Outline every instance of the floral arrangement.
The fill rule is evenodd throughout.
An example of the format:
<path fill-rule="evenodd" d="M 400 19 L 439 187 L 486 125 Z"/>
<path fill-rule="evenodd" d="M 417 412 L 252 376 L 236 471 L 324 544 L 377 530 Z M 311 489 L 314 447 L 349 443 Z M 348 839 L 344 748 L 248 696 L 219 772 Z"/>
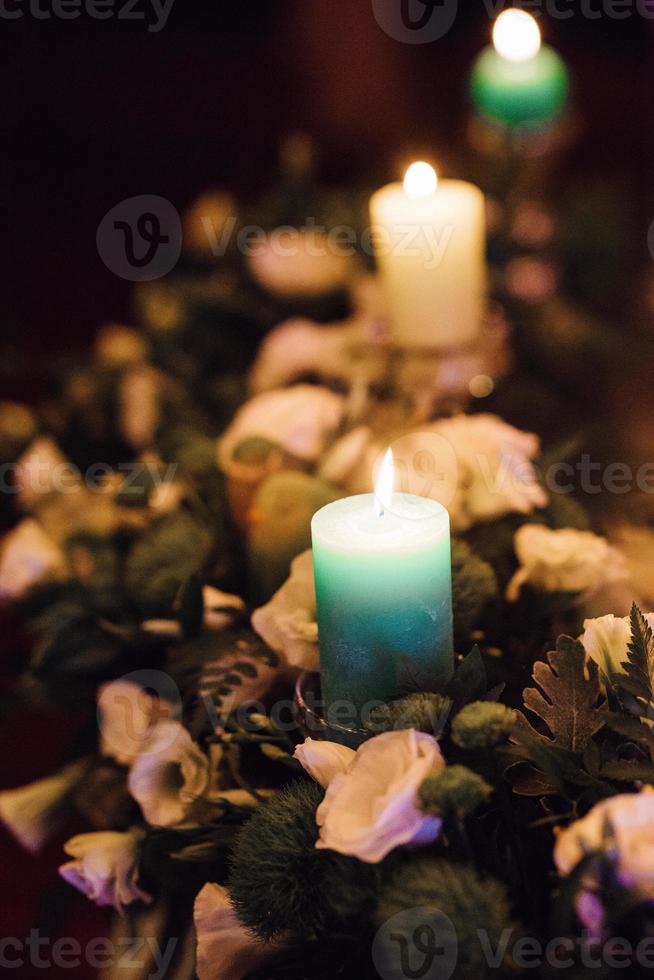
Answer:
<path fill-rule="evenodd" d="M 186 264 L 167 281 L 139 286 L 134 307 L 140 327 L 103 327 L 89 361 L 64 368 L 43 405 L 0 405 L 0 450 L 12 490 L 2 502 L 10 527 L 0 549 L 0 596 L 16 606 L 33 640 L 33 654 L 15 695 L 75 707 L 88 723 L 83 751 L 78 737 L 60 771 L 31 785 L 0 793 L 0 816 L 23 846 L 36 852 L 74 816 L 89 828 L 67 841 L 61 876 L 96 903 L 130 914 L 165 901 L 184 923 L 194 908 L 199 980 L 237 980 L 248 977 L 401 977 L 401 956 L 456 947 L 456 977 L 519 974 L 533 945 L 581 970 L 591 952 L 617 956 L 618 940 L 635 952 L 651 937 L 654 752 L 654 622 L 625 553 L 597 532 L 580 503 L 548 486 L 541 440 L 477 404 L 471 379 L 483 375 L 509 390 L 526 366 L 513 367 L 505 332 L 492 333 L 475 353 L 430 366 L 428 379 L 388 349 L 380 329 L 384 310 L 374 277 L 362 259 L 281 261 L 268 246 L 249 263 L 228 249 L 219 263 L 207 253 L 197 222 L 209 212 L 217 236 L 236 209 L 231 197 L 218 193 L 197 203 L 186 216 Z M 297 674 L 321 669 L 310 541 L 310 517 L 325 503 L 372 488 L 376 463 L 390 444 L 410 489 L 443 502 L 450 514 L 456 671 L 444 690 L 403 689 L 366 718 L 366 739 L 356 748 L 316 736 L 292 699 Z M 512 314 L 565 321 L 548 258 L 554 218 L 534 205 L 516 210 L 508 237 L 496 237 L 498 291 Z M 271 228 L 305 205 L 286 187 L 260 210 Z M 334 226 L 353 200 L 317 196 Z M 420 928 L 431 930 L 428 950 L 414 938 Z"/>

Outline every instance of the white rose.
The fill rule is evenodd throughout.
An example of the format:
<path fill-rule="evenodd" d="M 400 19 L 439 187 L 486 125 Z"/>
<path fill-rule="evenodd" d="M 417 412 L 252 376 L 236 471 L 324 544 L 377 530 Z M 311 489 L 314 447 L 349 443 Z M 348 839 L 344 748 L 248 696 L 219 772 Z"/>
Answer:
<path fill-rule="evenodd" d="M 584 632 L 580 639 L 589 657 L 594 660 L 603 672 L 609 677 L 614 674 L 623 672 L 621 667 L 627 660 L 627 650 L 631 637 L 630 617 L 617 617 L 613 615 L 606 615 L 601 617 L 584 620 Z M 654 628 L 654 613 L 646 613 L 645 617 L 650 627 Z"/>
<path fill-rule="evenodd" d="M 368 863 L 377 863 L 398 846 L 412 844 L 426 844 L 438 838 L 442 823 L 440 819 L 422 813 L 418 805 L 418 789 L 430 772 L 445 765 L 437 741 L 431 736 L 411 730 L 384 733 L 366 742 L 351 756 L 336 750 L 330 743 L 308 741 L 296 751 L 296 757 L 323 785 L 327 782 L 327 793 L 316 814 L 319 833 L 316 848 L 333 850 Z"/>
<path fill-rule="evenodd" d="M 58 810 L 65 797 L 81 779 L 86 769 L 85 763 L 79 762 L 68 766 L 56 774 L 21 787 L 0 792 L 0 818 L 15 837 L 25 849 L 33 853 L 37 853 L 58 829 Z"/>
<path fill-rule="evenodd" d="M 294 559 L 291 565 L 290 577 L 265 605 L 256 610 L 251 617 L 252 627 L 273 650 L 281 655 L 290 666 L 309 671 L 315 671 L 319 669 L 318 631 L 316 619 L 316 602 L 312 552 L 310 548 Z"/>
<path fill-rule="evenodd" d="M 527 584 L 546 592 L 566 592 L 581 593 L 586 600 L 609 584 L 624 581 L 627 573 L 624 557 L 603 538 L 591 532 L 568 528 L 555 530 L 536 524 L 525 524 L 517 531 L 514 540 L 515 551 L 521 566 L 508 584 L 506 595 L 509 601 L 516 601 L 523 585 Z"/>
<path fill-rule="evenodd" d="M 135 829 L 128 832 L 101 832 L 81 834 L 70 839 L 64 846 L 65 853 L 74 859 L 59 867 L 59 872 L 64 879 L 100 906 L 112 906 L 120 912 L 125 905 L 138 900 L 149 903 L 153 897 L 138 886 L 138 846 L 143 835 L 142 831 Z"/>
<path fill-rule="evenodd" d="M 63 553 L 33 518 L 26 518 L 10 531 L 3 541 L 0 552 L 0 599 L 16 599 L 21 597 L 33 586 L 46 579 L 61 576 L 65 567 L 65 558 Z"/>
<path fill-rule="evenodd" d="M 149 740 L 134 762 L 128 776 L 128 789 L 139 804 L 146 820 L 151 824 L 161 826 L 173 826 L 193 818 L 210 787 L 210 760 L 193 741 L 188 731 L 177 721 L 165 720 L 158 723 L 152 731 Z"/>
<path fill-rule="evenodd" d="M 623 794 L 601 801 L 583 818 L 577 821 L 557 836 L 554 852 L 554 860 L 560 874 L 567 876 L 588 853 L 614 848 L 619 876 L 624 887 L 642 887 L 654 899 L 654 793 L 651 788 L 637 794 Z M 613 841 L 607 837 L 607 829 L 613 836 Z"/>
<path fill-rule="evenodd" d="M 343 397 L 325 388 L 308 385 L 298 385 L 291 388 L 266 392 L 254 397 L 239 410 L 231 424 L 219 441 L 218 450 L 218 462 L 224 472 L 230 473 L 234 467 L 234 453 L 239 444 L 251 437 L 262 438 L 280 446 L 295 457 L 308 462 L 315 462 L 322 453 L 328 441 L 340 426 L 344 411 L 344 401 Z"/>

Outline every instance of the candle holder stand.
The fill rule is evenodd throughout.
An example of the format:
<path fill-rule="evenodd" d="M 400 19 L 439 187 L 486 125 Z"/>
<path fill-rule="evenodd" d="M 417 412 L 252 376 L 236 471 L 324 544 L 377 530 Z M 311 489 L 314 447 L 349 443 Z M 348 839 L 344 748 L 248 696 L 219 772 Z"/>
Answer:
<path fill-rule="evenodd" d="M 509 374 L 513 367 L 513 354 L 510 343 L 510 328 L 502 308 L 497 304 L 490 304 L 479 337 L 471 344 L 455 348 L 423 348 L 392 346 L 389 353 L 389 376 L 393 379 L 394 387 L 412 402 L 414 414 L 413 422 L 428 421 L 436 415 L 465 410 L 472 400 L 485 398 L 492 393 L 497 382 Z"/>
<path fill-rule="evenodd" d="M 320 673 L 301 672 L 297 680 L 294 691 L 294 717 L 301 732 L 305 738 L 309 737 L 318 740 L 335 742 L 356 749 L 373 734 L 361 728 L 343 726 L 327 720 L 324 716 L 322 708 Z"/>

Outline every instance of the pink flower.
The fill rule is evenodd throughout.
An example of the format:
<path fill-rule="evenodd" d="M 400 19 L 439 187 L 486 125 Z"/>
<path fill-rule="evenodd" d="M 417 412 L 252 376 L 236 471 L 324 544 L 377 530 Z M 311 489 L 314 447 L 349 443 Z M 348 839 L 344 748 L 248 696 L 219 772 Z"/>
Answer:
<path fill-rule="evenodd" d="M 419 808 L 417 796 L 420 785 L 431 771 L 445 766 L 437 741 L 431 736 L 411 730 L 384 733 L 364 743 L 355 753 L 330 743 L 308 740 L 296 750 L 296 759 L 328 790 L 315 816 L 320 830 L 316 848 L 333 850 L 368 863 L 378 863 L 393 850 L 402 845 L 430 843 L 438 837 L 442 823 L 440 818 L 424 815 Z"/>
<path fill-rule="evenodd" d="M 61 866 L 59 872 L 64 879 L 100 906 L 112 906 L 119 912 L 126 905 L 138 900 L 149 903 L 153 897 L 138 886 L 138 848 L 143 832 L 135 829 L 124 833 L 106 831 L 76 835 L 64 845 L 64 850 L 73 860 Z"/>
<path fill-rule="evenodd" d="M 270 332 L 260 346 L 256 360 L 250 372 L 250 386 L 255 393 L 284 386 L 292 382 L 302 375 L 315 374 L 323 378 L 350 378 L 355 369 L 355 359 L 352 355 L 352 348 L 363 341 L 363 328 L 360 322 L 352 320 L 339 324 L 324 326 L 305 319 L 295 318 L 282 323 Z"/>
<path fill-rule="evenodd" d="M 281 945 L 263 942 L 253 937 L 240 922 L 231 904 L 228 891 L 220 885 L 210 883 L 205 885 L 196 897 L 194 908 L 194 918 L 198 942 L 196 967 L 199 980 L 241 980 L 255 972 L 280 951 Z"/>
<path fill-rule="evenodd" d="M 356 752 L 351 748 L 335 743 L 307 738 L 304 743 L 296 748 L 294 756 L 310 776 L 324 788 L 327 789 L 336 776 L 346 774 L 356 758 Z"/>
<path fill-rule="evenodd" d="M 654 899 L 654 792 L 650 787 L 637 794 L 620 794 L 600 802 L 583 818 L 575 822 L 557 836 L 554 852 L 554 860 L 560 875 L 568 876 L 586 855 L 593 852 L 606 852 L 609 848 L 617 863 L 617 869 L 623 885 L 642 889 L 649 898 Z"/>
<path fill-rule="evenodd" d="M 149 740 L 133 764 L 128 777 L 128 789 L 139 804 L 146 820 L 153 825 L 174 826 L 193 819 L 210 787 L 210 760 L 193 741 L 187 730 L 177 721 L 163 720 L 153 729 Z"/>

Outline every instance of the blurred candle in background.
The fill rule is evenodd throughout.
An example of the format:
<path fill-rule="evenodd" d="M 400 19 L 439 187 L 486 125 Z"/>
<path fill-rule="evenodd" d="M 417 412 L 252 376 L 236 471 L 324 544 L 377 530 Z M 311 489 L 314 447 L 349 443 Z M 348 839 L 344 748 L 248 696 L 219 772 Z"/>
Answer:
<path fill-rule="evenodd" d="M 321 667 L 322 696 L 327 720 L 335 721 L 331 714 L 338 702 L 355 707 L 360 727 L 363 706 L 419 690 L 437 690 L 445 685 L 453 672 L 451 573 L 449 515 L 442 505 L 431 499 L 393 491 L 393 464 L 390 449 L 381 470 L 375 493 L 340 499 L 322 508 L 311 520 Z"/>
<path fill-rule="evenodd" d="M 483 193 L 472 184 L 457 180 L 439 180 L 433 168 L 425 162 L 416 162 L 408 169 L 403 183 L 391 183 L 374 194 L 370 202 L 371 225 L 374 233 L 377 261 L 391 326 L 391 339 L 399 346 L 418 348 L 447 349 L 470 345 L 478 337 L 484 317 L 486 301 L 485 214 Z"/>
<path fill-rule="evenodd" d="M 565 108 L 569 91 L 569 74 L 561 57 L 551 47 L 541 45 L 541 34 L 537 22 L 530 14 L 518 9 L 509 9 L 502 12 L 496 20 L 493 31 L 493 46 L 483 50 L 473 67 L 470 85 L 474 104 L 481 115 L 509 127 L 532 126 L 543 126 L 555 120 Z"/>

